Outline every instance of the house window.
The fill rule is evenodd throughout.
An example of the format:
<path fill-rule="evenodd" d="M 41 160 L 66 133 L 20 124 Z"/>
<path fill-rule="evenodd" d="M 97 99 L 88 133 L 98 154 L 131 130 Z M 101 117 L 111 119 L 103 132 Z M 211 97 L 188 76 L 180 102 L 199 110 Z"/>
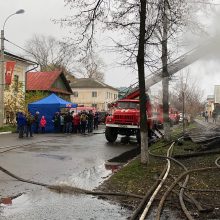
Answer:
<path fill-rule="evenodd" d="M 92 92 L 92 97 L 97 97 L 97 92 L 95 91 Z"/>
<path fill-rule="evenodd" d="M 117 99 L 117 94 L 114 94 L 114 99 Z"/>
<path fill-rule="evenodd" d="M 78 97 L 78 92 L 76 90 L 74 93 L 73 91 L 73 96 L 76 97 Z"/>

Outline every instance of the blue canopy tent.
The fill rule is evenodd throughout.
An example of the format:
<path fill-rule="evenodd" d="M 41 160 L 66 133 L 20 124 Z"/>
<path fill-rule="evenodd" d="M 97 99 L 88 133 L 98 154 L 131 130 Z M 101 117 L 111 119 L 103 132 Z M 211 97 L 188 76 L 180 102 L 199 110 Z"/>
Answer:
<path fill-rule="evenodd" d="M 60 112 L 60 109 L 63 108 L 76 108 L 77 106 L 78 105 L 68 101 L 67 101 L 59 97 L 53 93 L 52 94 L 38 101 L 28 104 L 28 109 L 31 113 L 33 116 L 38 111 L 41 119 L 41 116 L 45 116 L 47 123 L 45 131 L 47 132 L 51 132 L 54 131 L 53 117 L 56 112 Z"/>

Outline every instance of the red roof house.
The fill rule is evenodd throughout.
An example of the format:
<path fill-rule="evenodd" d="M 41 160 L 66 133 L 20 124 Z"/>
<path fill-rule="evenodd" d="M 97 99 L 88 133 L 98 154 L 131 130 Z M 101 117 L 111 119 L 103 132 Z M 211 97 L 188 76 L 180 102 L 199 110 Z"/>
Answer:
<path fill-rule="evenodd" d="M 27 83 L 26 90 L 27 92 L 32 91 L 43 91 L 52 92 L 61 95 L 70 95 L 72 94 L 72 90 L 63 72 L 61 71 L 51 71 L 49 72 L 28 72 L 27 75 Z"/>

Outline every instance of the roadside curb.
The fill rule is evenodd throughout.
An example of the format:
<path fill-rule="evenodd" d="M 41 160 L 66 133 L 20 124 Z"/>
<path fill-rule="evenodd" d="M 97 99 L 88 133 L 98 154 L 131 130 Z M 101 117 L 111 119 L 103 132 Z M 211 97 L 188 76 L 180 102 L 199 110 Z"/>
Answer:
<path fill-rule="evenodd" d="M 0 132 L 0 135 L 5 134 L 11 134 L 13 132 L 9 131 L 6 131 L 8 132 Z"/>

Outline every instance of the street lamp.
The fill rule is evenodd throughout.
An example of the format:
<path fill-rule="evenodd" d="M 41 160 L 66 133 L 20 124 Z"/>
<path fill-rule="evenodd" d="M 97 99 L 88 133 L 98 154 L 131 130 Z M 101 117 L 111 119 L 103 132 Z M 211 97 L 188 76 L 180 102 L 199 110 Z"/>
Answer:
<path fill-rule="evenodd" d="M 25 12 L 23 9 L 21 9 L 12 14 L 7 17 L 4 22 L 3 27 L 1 31 L 1 55 L 0 53 L 1 61 L 0 78 L 0 127 L 4 126 L 3 125 L 4 119 L 4 39 L 5 41 L 4 34 L 4 30 L 7 20 L 14 15 L 19 14 L 21 14 Z"/>

